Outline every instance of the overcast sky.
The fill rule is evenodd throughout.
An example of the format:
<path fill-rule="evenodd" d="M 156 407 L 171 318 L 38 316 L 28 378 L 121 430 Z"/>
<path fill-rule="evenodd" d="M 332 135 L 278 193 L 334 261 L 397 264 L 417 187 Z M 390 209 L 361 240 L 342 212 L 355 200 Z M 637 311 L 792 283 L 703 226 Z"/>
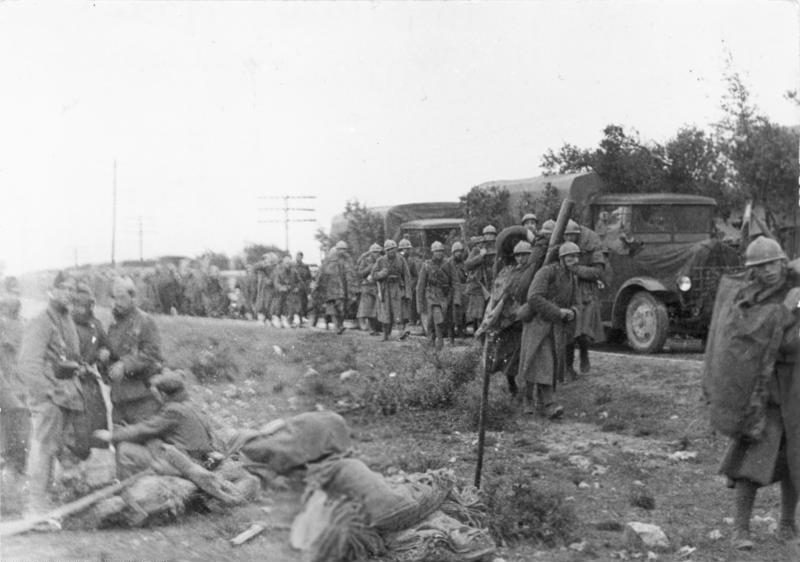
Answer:
<path fill-rule="evenodd" d="M 283 243 L 283 225 L 258 222 L 281 216 L 258 209 L 281 204 L 258 196 L 316 195 L 316 201 L 295 201 L 295 206 L 316 208 L 315 223 L 298 223 L 291 227 L 291 251 L 304 250 L 310 262 L 320 258 L 312 234 L 319 225 L 326 229 L 350 197 L 371 205 L 454 200 L 482 181 L 538 176 L 541 154 L 566 142 L 595 146 L 606 124 L 617 123 L 637 129 L 644 138 L 662 142 L 683 125 L 705 126 L 718 119 L 727 55 L 748 84 L 759 107 L 782 125 L 799 123 L 795 108 L 782 96 L 798 85 L 798 12 L 796 2 L 717 2 L 302 2 L 0 3 L 0 257 L 9 273 L 71 265 L 76 251 L 80 262 L 110 260 L 113 168 L 117 161 L 118 215 L 117 260 L 139 258 L 138 217 L 142 219 L 145 258 L 168 254 L 197 255 L 206 249 L 235 254 L 248 242 Z"/>

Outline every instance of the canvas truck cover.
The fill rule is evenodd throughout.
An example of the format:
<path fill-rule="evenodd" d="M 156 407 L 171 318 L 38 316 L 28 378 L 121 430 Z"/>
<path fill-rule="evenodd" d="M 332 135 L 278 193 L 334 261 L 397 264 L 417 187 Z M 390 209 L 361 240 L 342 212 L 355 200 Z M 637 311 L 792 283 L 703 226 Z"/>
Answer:
<path fill-rule="evenodd" d="M 509 204 L 511 209 L 519 209 L 519 203 L 527 193 L 534 198 L 541 196 L 545 193 L 546 186 L 550 184 L 554 187 L 562 200 L 568 197 L 576 202 L 576 210 L 579 216 L 583 216 L 584 209 L 594 196 L 603 192 L 604 184 L 597 172 L 590 171 L 569 174 L 551 175 L 515 180 L 498 180 L 485 182 L 476 187 L 482 190 L 488 190 L 494 187 L 507 190 L 510 197 Z"/>

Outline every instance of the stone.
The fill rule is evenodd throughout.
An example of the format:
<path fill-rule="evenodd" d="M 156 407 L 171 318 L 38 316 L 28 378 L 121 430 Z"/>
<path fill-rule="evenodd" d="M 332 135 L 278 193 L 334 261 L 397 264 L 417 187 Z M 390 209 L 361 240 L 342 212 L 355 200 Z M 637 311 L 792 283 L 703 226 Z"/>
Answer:
<path fill-rule="evenodd" d="M 646 548 L 651 549 L 670 549 L 670 544 L 668 538 L 662 529 L 656 525 L 639 522 L 628 522 L 625 528 L 623 536 L 624 542 L 631 548 L 642 550 Z"/>
<path fill-rule="evenodd" d="M 679 558 L 688 558 L 698 549 L 695 547 L 693 547 L 686 545 L 680 548 L 676 553 Z"/>
<path fill-rule="evenodd" d="M 310 377 L 319 376 L 319 372 L 314 369 L 313 367 L 309 367 L 305 372 L 303 376 L 306 377 Z"/>
<path fill-rule="evenodd" d="M 582 470 L 588 470 L 591 466 L 591 461 L 587 457 L 580 455 L 573 455 L 568 458 L 569 464 L 578 468 Z"/>
<path fill-rule="evenodd" d="M 698 453 L 694 451 L 677 451 L 671 454 L 670 454 L 668 458 L 673 461 L 679 462 L 680 461 L 687 461 L 692 460 L 697 458 Z"/>
<path fill-rule="evenodd" d="M 721 531 L 719 529 L 715 529 L 711 531 L 707 535 L 710 540 L 715 541 L 722 539 L 723 536 Z"/>
<path fill-rule="evenodd" d="M 343 372 L 339 375 L 340 381 L 344 381 L 359 374 L 357 370 L 350 369 Z"/>
<path fill-rule="evenodd" d="M 568 547 L 571 550 L 579 552 L 583 552 L 586 549 L 587 545 L 586 541 L 582 541 L 578 542 L 575 542 L 570 544 Z"/>
<path fill-rule="evenodd" d="M 277 345 L 273 345 L 272 347 L 275 354 L 279 356 L 284 356 L 285 354 L 281 347 L 280 347 Z"/>
<path fill-rule="evenodd" d="M 591 487 L 591 485 L 584 481 L 582 481 L 578 484 L 578 488 L 581 489 L 590 489 Z"/>

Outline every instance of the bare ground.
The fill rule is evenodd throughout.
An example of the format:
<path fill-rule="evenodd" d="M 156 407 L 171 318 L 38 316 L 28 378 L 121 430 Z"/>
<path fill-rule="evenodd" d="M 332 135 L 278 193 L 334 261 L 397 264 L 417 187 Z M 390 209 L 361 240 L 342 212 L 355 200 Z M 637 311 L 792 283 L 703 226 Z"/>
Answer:
<path fill-rule="evenodd" d="M 593 371 L 581 380 L 561 387 L 557 392 L 568 414 L 556 424 L 531 417 L 516 417 L 503 430 L 488 433 L 483 482 L 486 487 L 498 479 L 522 475 L 538 488 L 556 493 L 575 511 L 577 522 L 566 540 L 554 545 L 526 543 L 501 546 L 497 555 L 508 561 L 539 560 L 565 561 L 647 559 L 647 553 L 626 548 L 621 529 L 627 521 L 638 521 L 659 524 L 673 545 L 667 551 L 654 553 L 658 560 L 729 561 L 800 561 L 798 553 L 775 539 L 767 523 L 754 525 L 756 549 L 748 553 L 731 552 L 728 541 L 731 528 L 723 519 L 732 515 L 732 495 L 715 471 L 726 440 L 709 432 L 700 392 L 701 361 L 667 356 L 644 357 L 614 353 L 592 353 Z M 468 413 L 458 406 L 433 410 L 401 409 L 386 416 L 378 405 L 341 402 L 339 372 L 355 368 L 358 377 L 377 376 L 417 368 L 432 357 L 421 339 L 384 344 L 363 334 L 349 333 L 340 338 L 320 330 L 276 330 L 251 323 L 162 317 L 159 322 L 169 365 L 187 369 L 203 350 L 231 358 L 234 380 L 197 385 L 192 393 L 199 406 L 228 425 L 254 427 L 280 416 L 319 407 L 341 410 L 354 430 L 362 457 L 377 471 L 419 470 L 448 465 L 470 482 L 474 471 L 477 435 L 464 420 Z M 266 491 L 254 505 L 206 513 L 191 513 L 173 524 L 134 530 L 66 531 L 6 538 L 1 545 L 2 560 L 301 560 L 288 546 L 288 527 L 298 510 L 302 483 L 296 478 Z M 774 488 L 761 491 L 755 509 L 756 516 L 778 518 L 778 491 Z M 255 521 L 266 521 L 269 530 L 241 547 L 231 547 L 228 540 Z M 304 375 L 310 366 L 319 372 L 312 386 Z M 708 537 L 714 530 L 722 533 L 722 540 Z M 690 457 L 682 461 L 672 455 L 677 452 Z M 690 554 L 682 554 L 681 547 L 694 548 Z"/>

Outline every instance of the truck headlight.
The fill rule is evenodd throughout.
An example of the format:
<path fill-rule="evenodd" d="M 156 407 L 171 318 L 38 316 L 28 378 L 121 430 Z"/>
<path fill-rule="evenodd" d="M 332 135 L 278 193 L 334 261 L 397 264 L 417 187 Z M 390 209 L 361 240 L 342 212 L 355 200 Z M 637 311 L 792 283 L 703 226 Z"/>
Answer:
<path fill-rule="evenodd" d="M 677 283 L 678 289 L 682 292 L 687 292 L 691 289 L 692 285 L 691 279 L 687 276 L 682 276 L 678 278 Z"/>

